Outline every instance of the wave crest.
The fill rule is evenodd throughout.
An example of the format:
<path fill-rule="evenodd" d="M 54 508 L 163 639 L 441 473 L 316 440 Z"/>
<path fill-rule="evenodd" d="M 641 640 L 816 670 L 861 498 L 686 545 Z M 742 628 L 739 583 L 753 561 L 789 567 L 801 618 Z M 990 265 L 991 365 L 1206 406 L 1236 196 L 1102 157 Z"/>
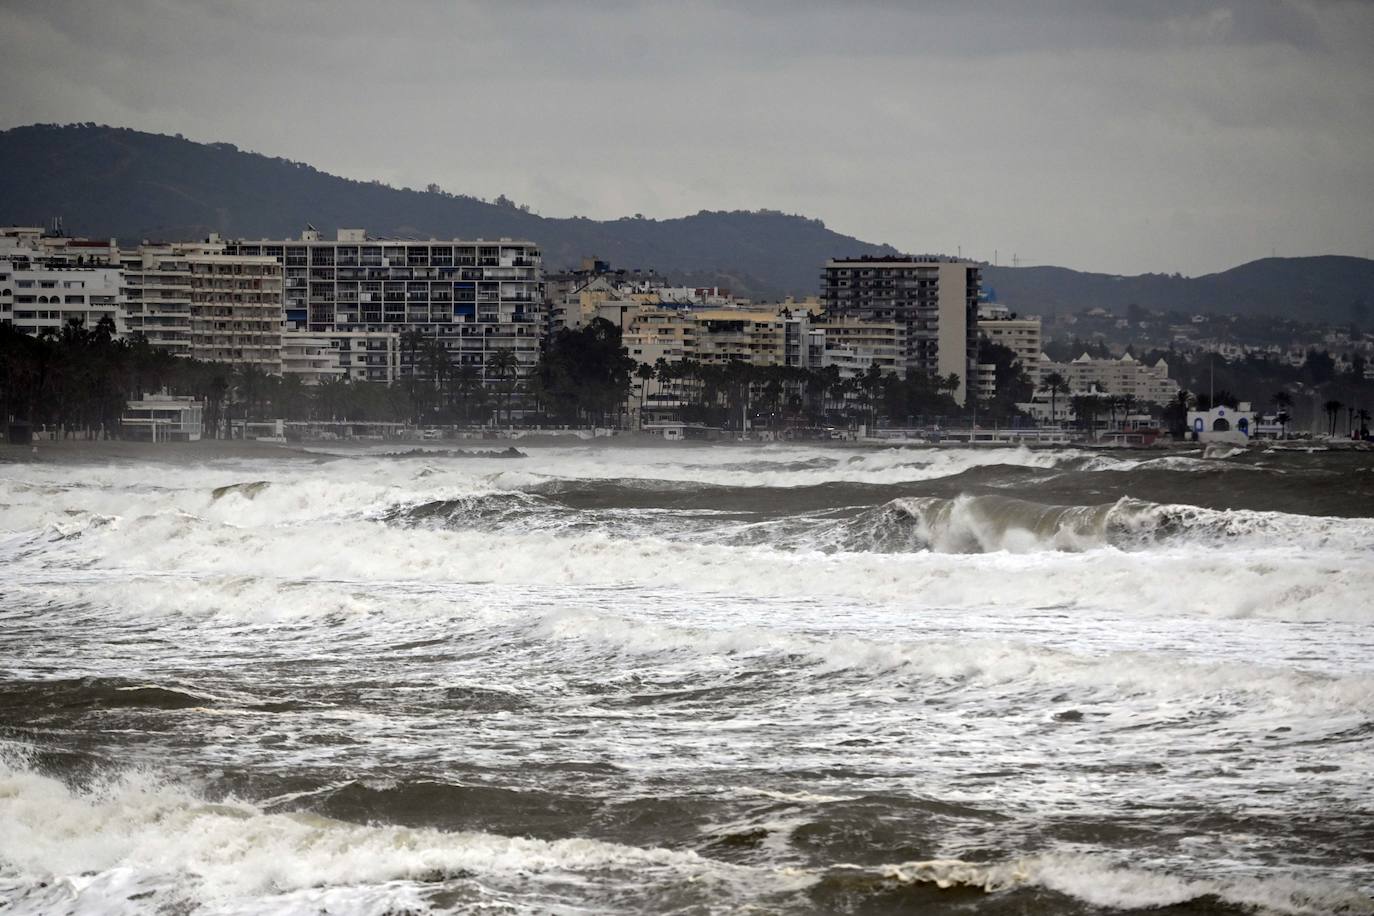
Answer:
<path fill-rule="evenodd" d="M 1172 543 L 1207 545 L 1240 542 L 1260 546 L 1295 546 L 1319 548 L 1334 544 L 1349 549 L 1374 548 L 1374 520 L 1294 516 L 1285 513 L 1209 509 L 1190 505 L 1154 503 L 1127 498 L 1106 504 L 1079 506 L 1050 505 L 1001 495 L 963 495 L 954 498 L 930 497 L 898 498 L 841 524 L 831 535 L 834 547 L 851 552 L 903 552 L 925 550 L 946 553 L 1077 551 L 1109 546 L 1128 550 Z"/>
<path fill-rule="evenodd" d="M 1300 880 L 1296 878 L 1190 878 L 1120 865 L 1094 855 L 1051 854 L 998 863 L 982 864 L 953 859 L 910 862 L 886 866 L 877 870 L 882 879 L 904 885 L 932 884 L 942 889 L 963 887 L 995 893 L 1026 887 L 1036 887 L 1062 894 L 1093 906 L 1122 910 L 1155 909 L 1211 899 L 1239 912 L 1259 911 L 1278 914 L 1348 913 L 1353 914 L 1374 914 L 1374 903 L 1355 889 L 1332 882 Z"/>

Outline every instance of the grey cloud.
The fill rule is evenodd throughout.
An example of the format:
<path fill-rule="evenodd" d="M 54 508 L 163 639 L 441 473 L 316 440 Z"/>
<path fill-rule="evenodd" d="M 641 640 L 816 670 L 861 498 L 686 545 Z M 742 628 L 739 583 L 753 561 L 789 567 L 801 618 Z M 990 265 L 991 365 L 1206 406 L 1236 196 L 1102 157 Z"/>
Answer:
<path fill-rule="evenodd" d="M 1368 253 L 1374 229 L 1366 190 L 1374 180 L 1374 6 L 1335 0 L 1108 2 L 783 2 L 650 5 L 621 2 L 399 3 L 247 0 L 233 4 L 130 0 L 119 5 L 12 2 L 0 8 L 1 127 L 33 121 L 96 121 L 230 142 L 351 176 L 518 199 L 550 214 L 674 216 L 704 208 L 769 207 L 819 216 L 838 229 L 915 250 L 1016 251 L 1034 260 L 1116 271 L 1219 269 L 1270 251 Z"/>

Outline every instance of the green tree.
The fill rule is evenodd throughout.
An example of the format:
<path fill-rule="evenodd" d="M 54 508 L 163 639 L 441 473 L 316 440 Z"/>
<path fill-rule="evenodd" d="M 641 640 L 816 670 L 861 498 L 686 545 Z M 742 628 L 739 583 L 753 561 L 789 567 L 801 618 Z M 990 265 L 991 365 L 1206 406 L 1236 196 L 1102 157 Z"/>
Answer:
<path fill-rule="evenodd" d="M 649 381 L 655 378 L 656 374 L 655 366 L 645 363 L 640 363 L 635 370 L 635 375 L 640 381 L 640 403 L 639 407 L 640 421 L 642 427 L 646 396 Z"/>
<path fill-rule="evenodd" d="M 544 339 L 539 360 L 532 374 L 550 415 L 566 422 L 587 422 L 602 426 L 608 414 L 621 409 L 628 395 L 631 375 L 635 364 L 621 344 L 620 330 L 613 323 L 597 317 L 578 330 L 562 329 Z"/>
<path fill-rule="evenodd" d="M 1292 405 L 1293 400 L 1291 395 L 1285 390 L 1276 391 L 1271 399 L 1276 409 L 1276 418 L 1281 426 L 1281 435 L 1286 439 L 1287 431 L 1287 425 L 1291 417 L 1289 409 Z"/>
<path fill-rule="evenodd" d="M 1323 404 L 1323 408 L 1327 415 L 1329 424 L 1328 435 L 1334 436 L 1338 416 L 1339 412 L 1344 405 L 1340 400 L 1334 399 L 1329 399 Z"/>
<path fill-rule="evenodd" d="M 502 348 L 495 351 L 488 357 L 486 366 L 489 379 L 495 380 L 494 388 L 497 392 L 500 404 L 505 414 L 505 422 L 509 425 L 512 421 L 512 413 L 511 404 L 519 376 L 519 364 L 514 351 L 508 348 Z"/>
<path fill-rule="evenodd" d="M 1057 422 L 1057 395 L 1062 394 L 1068 394 L 1070 390 L 1065 378 L 1059 372 L 1050 372 L 1044 376 L 1041 383 L 1040 390 L 1049 392 L 1051 400 L 1051 422 Z"/>

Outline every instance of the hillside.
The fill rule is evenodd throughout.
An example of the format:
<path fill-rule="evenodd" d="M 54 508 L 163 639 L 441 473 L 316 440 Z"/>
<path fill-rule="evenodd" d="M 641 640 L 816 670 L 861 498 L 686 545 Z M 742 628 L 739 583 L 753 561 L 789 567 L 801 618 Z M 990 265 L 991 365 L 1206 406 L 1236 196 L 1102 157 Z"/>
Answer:
<path fill-rule="evenodd" d="M 1130 303 L 1157 310 L 1175 310 L 1186 313 L 1207 312 L 1283 316 L 1307 321 L 1339 324 L 1354 323 L 1367 328 L 1374 324 L 1374 260 L 1339 255 L 1297 258 L 1265 258 L 1223 272 L 1192 278 L 1159 274 L 1120 276 L 1080 272 L 1058 267 L 987 268 L 984 282 L 995 289 L 999 300 L 1024 311 L 1075 311 L 1100 306 L 1120 315 Z"/>
<path fill-rule="evenodd" d="M 541 243 L 550 270 L 573 265 L 592 254 L 621 267 L 653 268 L 677 277 L 726 286 L 758 296 L 815 293 L 821 265 L 827 257 L 894 251 L 827 230 L 820 221 L 773 212 L 709 212 L 668 220 L 549 218 L 468 197 L 401 189 L 340 178 L 299 163 L 238 150 L 230 144 L 201 144 L 174 137 L 93 125 L 36 125 L 0 132 L 0 224 L 46 225 L 60 215 L 69 234 L 139 239 L 194 239 L 215 231 L 226 237 L 294 237 L 309 223 L 329 235 L 338 227 L 363 227 L 374 235 L 410 237 L 521 237 Z"/>
<path fill-rule="evenodd" d="M 340 226 L 365 228 L 373 235 L 409 237 L 525 237 L 541 243 L 550 270 L 574 265 L 591 254 L 625 268 L 652 268 L 686 282 L 721 285 L 755 297 L 815 294 L 821 266 L 828 257 L 896 251 L 830 231 L 818 220 L 772 212 L 706 212 L 669 220 L 550 218 L 464 196 L 394 188 L 332 176 L 304 164 L 242 151 L 228 143 L 202 144 L 174 137 L 88 124 L 68 126 L 36 125 L 0 132 L 0 224 L 44 225 L 61 215 L 68 233 L 136 242 L 141 239 L 194 239 L 215 231 L 226 237 L 293 237 L 308 223 L 328 234 Z M 1288 315 L 1311 321 L 1374 324 L 1374 261 L 1352 257 L 1267 258 L 1197 279 L 1157 274 L 1126 277 L 1080 272 L 1058 267 L 989 267 L 984 275 L 1001 300 L 1028 312 L 1072 311 L 1099 306 L 1121 313 L 1131 302 L 1154 309 Z"/>

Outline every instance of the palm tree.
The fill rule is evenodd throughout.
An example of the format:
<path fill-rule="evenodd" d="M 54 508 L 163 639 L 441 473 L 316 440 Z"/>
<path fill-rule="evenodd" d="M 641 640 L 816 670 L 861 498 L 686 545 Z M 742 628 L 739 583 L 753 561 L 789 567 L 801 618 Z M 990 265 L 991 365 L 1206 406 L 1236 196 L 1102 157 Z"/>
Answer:
<path fill-rule="evenodd" d="M 872 362 L 864 374 L 858 379 L 861 402 L 864 406 L 869 435 L 873 435 L 872 430 L 876 423 L 876 402 L 883 383 L 883 375 L 881 369 L 876 362 Z"/>
<path fill-rule="evenodd" d="M 480 389 L 481 385 L 480 375 L 476 368 L 470 364 L 464 363 L 457 370 L 454 377 L 454 391 L 460 406 L 460 412 L 464 423 L 468 422 L 470 418 L 471 402 L 475 393 Z"/>
<path fill-rule="evenodd" d="M 1171 434 L 1179 438 L 1188 436 L 1188 413 L 1191 401 L 1190 393 L 1185 389 L 1179 389 L 1173 401 L 1166 409 L 1166 416 L 1172 417 Z"/>
<path fill-rule="evenodd" d="M 1081 395 L 1072 397 L 1073 409 L 1083 430 L 1095 439 L 1095 423 L 1101 409 L 1103 400 L 1099 395 Z"/>
<path fill-rule="evenodd" d="M 1340 409 L 1344 406 L 1341 401 L 1334 399 L 1330 399 L 1324 403 L 1323 407 L 1328 416 L 1329 426 L 1328 436 L 1334 436 L 1337 419 Z"/>
<path fill-rule="evenodd" d="M 1115 395 L 1110 395 L 1102 399 L 1109 413 L 1109 425 L 1108 430 L 1115 428 L 1116 413 L 1122 407 L 1122 399 Z"/>
<path fill-rule="evenodd" d="M 1281 426 L 1281 435 L 1286 439 L 1286 426 L 1289 421 L 1291 416 L 1288 409 L 1292 404 L 1292 396 L 1285 390 L 1280 390 L 1273 395 L 1271 399 L 1276 408 L 1276 418 Z"/>
<path fill-rule="evenodd" d="M 519 364 L 513 351 L 508 348 L 501 348 L 493 352 L 487 362 L 487 375 L 500 381 L 497 390 L 505 411 L 507 425 L 511 423 L 511 401 L 519 371 Z"/>
<path fill-rule="evenodd" d="M 235 374 L 234 385 L 237 397 L 243 406 L 243 420 L 246 422 L 256 416 L 260 415 L 264 389 L 266 385 L 266 374 L 259 368 L 251 364 L 244 364 Z"/>
<path fill-rule="evenodd" d="M 642 428 L 643 422 L 643 416 L 648 382 L 654 378 L 656 374 L 656 370 L 654 366 L 647 363 L 642 363 L 635 369 L 635 375 L 640 381 L 640 425 Z"/>
<path fill-rule="evenodd" d="M 417 329 L 402 331 L 400 339 L 402 362 L 401 368 L 406 371 L 406 390 L 410 405 L 412 422 L 418 422 L 419 410 L 417 399 L 418 363 L 418 356 L 424 340 L 423 334 Z"/>
<path fill-rule="evenodd" d="M 1368 426 L 1371 416 L 1367 409 L 1362 408 L 1357 411 L 1356 418 L 1360 423 L 1360 433 L 1362 438 L 1366 436 L 1368 431 Z"/>
<path fill-rule="evenodd" d="M 1042 380 L 1040 390 L 1049 392 L 1051 399 L 1051 422 L 1055 422 L 1057 418 L 1057 395 L 1061 393 L 1068 394 L 1070 389 L 1064 377 L 1059 372 L 1049 372 Z"/>
<path fill-rule="evenodd" d="M 304 383 L 299 374 L 288 374 L 279 378 L 277 405 L 279 409 L 275 412 L 285 420 L 299 420 L 304 418 L 304 414 L 308 404 L 309 396 L 306 391 Z"/>

